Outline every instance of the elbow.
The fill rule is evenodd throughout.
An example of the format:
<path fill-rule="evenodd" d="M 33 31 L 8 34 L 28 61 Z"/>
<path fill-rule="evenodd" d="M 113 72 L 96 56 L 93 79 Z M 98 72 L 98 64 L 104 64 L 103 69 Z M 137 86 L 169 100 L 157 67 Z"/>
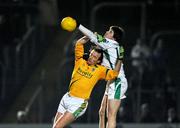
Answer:
<path fill-rule="evenodd" d="M 117 78 L 119 73 L 118 71 L 115 71 L 115 73 L 114 77 Z"/>

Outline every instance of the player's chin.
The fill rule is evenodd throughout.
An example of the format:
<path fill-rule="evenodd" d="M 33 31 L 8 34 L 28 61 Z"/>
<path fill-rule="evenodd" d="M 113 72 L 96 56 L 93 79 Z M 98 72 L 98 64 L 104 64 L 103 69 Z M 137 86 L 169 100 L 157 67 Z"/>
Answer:
<path fill-rule="evenodd" d="M 94 64 L 89 58 L 87 61 L 88 66 L 89 65 L 93 65 Z"/>

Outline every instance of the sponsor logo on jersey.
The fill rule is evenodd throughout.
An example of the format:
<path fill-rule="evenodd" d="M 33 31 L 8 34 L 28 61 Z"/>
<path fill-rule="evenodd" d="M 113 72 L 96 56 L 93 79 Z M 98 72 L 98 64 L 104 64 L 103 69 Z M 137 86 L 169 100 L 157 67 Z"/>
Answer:
<path fill-rule="evenodd" d="M 77 73 L 78 73 L 83 76 L 90 79 L 93 75 L 92 76 L 91 72 L 87 71 L 85 71 L 79 67 L 77 71 Z M 95 70 L 95 69 L 94 68 L 94 70 Z"/>

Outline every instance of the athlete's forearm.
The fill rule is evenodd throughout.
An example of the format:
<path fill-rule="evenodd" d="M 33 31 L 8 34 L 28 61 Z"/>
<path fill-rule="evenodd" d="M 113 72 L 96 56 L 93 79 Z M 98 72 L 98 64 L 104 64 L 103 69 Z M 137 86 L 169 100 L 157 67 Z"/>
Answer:
<path fill-rule="evenodd" d="M 96 36 L 93 32 L 82 25 L 80 24 L 78 28 L 80 31 L 92 41 L 93 41 L 94 44 L 96 40 L 97 42 L 96 37 Z"/>
<path fill-rule="evenodd" d="M 117 59 L 117 62 L 114 69 L 115 71 L 120 72 L 120 70 L 122 62 L 121 60 Z"/>
<path fill-rule="evenodd" d="M 107 90 L 109 86 L 114 80 L 108 80 L 106 84 L 106 90 Z"/>
<path fill-rule="evenodd" d="M 80 24 L 78 28 L 83 34 L 89 38 L 91 42 L 101 47 L 103 47 L 98 43 L 97 39 L 97 35 L 93 33 L 93 32 L 82 25 Z"/>
<path fill-rule="evenodd" d="M 119 74 L 122 62 L 121 60 L 117 60 L 117 62 L 115 66 L 114 70 L 118 72 L 118 74 Z M 114 79 L 112 80 L 108 80 L 108 81 L 106 85 L 106 89 L 113 81 L 114 83 Z"/>
<path fill-rule="evenodd" d="M 116 62 L 115 69 L 113 69 L 119 72 L 121 67 L 122 61 L 118 59 L 117 60 L 117 64 Z"/>
<path fill-rule="evenodd" d="M 93 33 L 93 32 L 82 25 L 80 24 L 78 28 L 83 34 L 89 38 L 91 42 L 95 44 L 101 48 L 104 49 L 104 43 L 99 43 L 97 38 L 97 34 Z"/>
<path fill-rule="evenodd" d="M 89 40 L 90 39 L 86 36 L 85 36 L 81 37 L 81 38 L 77 40 L 77 44 L 82 44 L 82 45 L 88 42 Z"/>

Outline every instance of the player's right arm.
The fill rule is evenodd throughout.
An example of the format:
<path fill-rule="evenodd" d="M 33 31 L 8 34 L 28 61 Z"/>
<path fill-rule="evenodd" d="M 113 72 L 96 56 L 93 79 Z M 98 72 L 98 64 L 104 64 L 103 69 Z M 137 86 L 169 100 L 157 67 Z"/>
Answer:
<path fill-rule="evenodd" d="M 101 66 L 101 70 L 100 68 L 101 72 L 100 77 L 102 79 L 108 80 L 112 80 L 115 79 L 118 75 L 118 71 L 106 68 L 107 67 Z"/>
<path fill-rule="evenodd" d="M 83 45 L 88 42 L 89 38 L 88 38 L 85 36 L 83 37 L 78 40 L 77 41 L 75 47 L 75 61 L 76 61 L 81 58 L 83 57 L 84 53 L 84 46 Z"/>

